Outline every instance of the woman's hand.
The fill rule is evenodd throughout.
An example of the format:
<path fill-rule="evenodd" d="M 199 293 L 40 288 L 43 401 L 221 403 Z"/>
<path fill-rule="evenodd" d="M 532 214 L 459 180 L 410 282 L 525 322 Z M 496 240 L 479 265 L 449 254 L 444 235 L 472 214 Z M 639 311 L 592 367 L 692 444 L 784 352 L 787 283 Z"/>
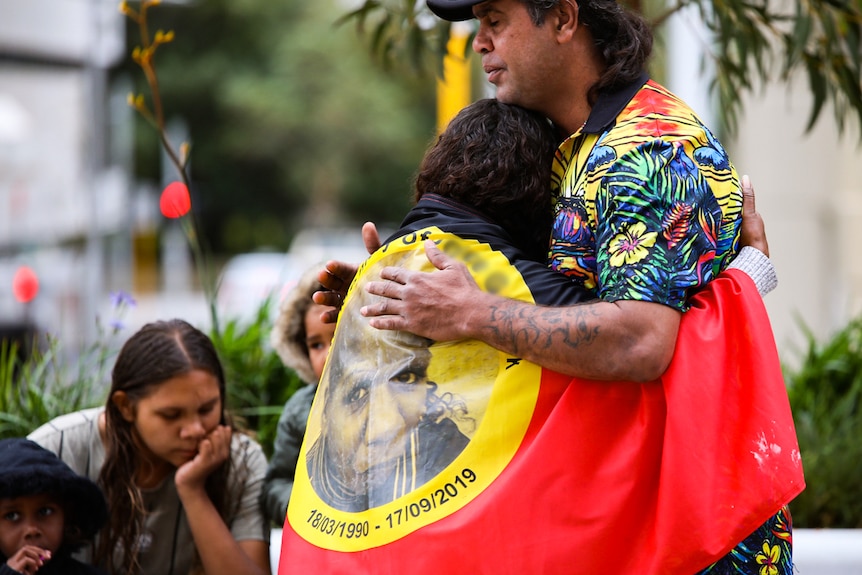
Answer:
<path fill-rule="evenodd" d="M 763 219 L 756 209 L 754 189 L 750 181 L 750 177 L 744 174 L 741 178 L 741 185 L 743 196 L 743 207 L 741 229 L 741 245 L 754 247 L 769 257 L 769 249 Z"/>
<path fill-rule="evenodd" d="M 229 457 L 232 431 L 230 427 L 223 425 L 219 425 L 200 442 L 197 453 L 194 458 L 178 468 L 175 475 L 175 481 L 178 492 L 189 489 L 201 489 L 205 486 L 206 480 L 212 472 L 218 468 Z"/>
<path fill-rule="evenodd" d="M 320 319 L 325 323 L 335 323 L 347 292 L 355 276 L 359 264 L 332 260 L 326 263 L 324 269 L 319 272 L 318 280 L 325 289 L 324 291 L 317 291 L 312 296 L 313 301 L 317 304 L 334 308 L 321 314 Z M 362 228 L 362 236 L 365 247 L 369 254 L 373 254 L 381 245 L 378 231 L 375 224 L 367 221 Z"/>
<path fill-rule="evenodd" d="M 231 456 L 231 427 L 220 425 L 207 435 L 200 443 L 197 455 L 191 460 L 178 468 L 175 475 L 176 486 L 198 554 L 203 565 L 203 572 L 209 575 L 269 575 L 271 571 L 267 542 L 260 539 L 245 539 L 237 541 L 205 489 L 207 478 Z M 232 485 L 226 484 L 228 490 L 234 489 Z"/>

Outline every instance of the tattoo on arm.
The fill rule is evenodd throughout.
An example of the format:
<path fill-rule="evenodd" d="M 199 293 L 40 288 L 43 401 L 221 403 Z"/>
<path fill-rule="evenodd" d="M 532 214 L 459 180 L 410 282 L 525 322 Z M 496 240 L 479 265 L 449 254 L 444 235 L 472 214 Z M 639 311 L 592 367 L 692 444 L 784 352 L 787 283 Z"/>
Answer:
<path fill-rule="evenodd" d="M 592 305 L 561 307 L 524 306 L 518 302 L 508 302 L 492 308 L 488 329 L 489 337 L 503 349 L 520 356 L 529 356 L 528 349 L 533 351 L 549 349 L 556 343 L 562 343 L 572 349 L 594 342 L 599 334 L 598 318 L 600 314 Z"/>

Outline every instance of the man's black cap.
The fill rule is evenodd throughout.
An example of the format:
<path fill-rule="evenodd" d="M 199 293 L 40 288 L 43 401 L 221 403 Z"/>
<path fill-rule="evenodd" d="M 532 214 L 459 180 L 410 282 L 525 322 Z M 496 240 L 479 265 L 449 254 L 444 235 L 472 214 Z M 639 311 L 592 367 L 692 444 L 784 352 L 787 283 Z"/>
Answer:
<path fill-rule="evenodd" d="M 432 12 L 443 20 L 452 21 L 465 21 L 473 18 L 472 7 L 486 0 L 426 0 L 426 4 Z"/>

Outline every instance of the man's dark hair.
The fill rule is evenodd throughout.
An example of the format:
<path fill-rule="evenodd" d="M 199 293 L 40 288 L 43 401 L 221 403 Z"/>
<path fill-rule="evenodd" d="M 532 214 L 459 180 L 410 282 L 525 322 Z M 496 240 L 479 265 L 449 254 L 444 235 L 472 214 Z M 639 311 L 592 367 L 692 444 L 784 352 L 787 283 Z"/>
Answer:
<path fill-rule="evenodd" d="M 636 80 L 645 69 L 652 50 L 653 34 L 649 24 L 638 14 L 623 7 L 615 0 L 580 0 L 578 4 L 579 10 L 579 23 L 589 29 L 607 67 L 596 84 L 591 87 L 588 96 L 590 104 L 594 104 L 601 91 L 614 91 Z M 537 26 L 543 23 L 548 12 L 561 2 L 574 0 L 520 0 L 526 5 L 532 20 Z"/>
<path fill-rule="evenodd" d="M 543 260 L 547 257 L 552 214 L 550 192 L 552 162 L 560 139 L 549 122 L 540 114 L 493 99 L 483 99 L 465 108 L 454 118 L 425 155 L 416 177 L 414 198 L 418 201 L 427 192 L 456 200 L 479 211 L 506 230 L 520 248 L 531 257 Z"/>

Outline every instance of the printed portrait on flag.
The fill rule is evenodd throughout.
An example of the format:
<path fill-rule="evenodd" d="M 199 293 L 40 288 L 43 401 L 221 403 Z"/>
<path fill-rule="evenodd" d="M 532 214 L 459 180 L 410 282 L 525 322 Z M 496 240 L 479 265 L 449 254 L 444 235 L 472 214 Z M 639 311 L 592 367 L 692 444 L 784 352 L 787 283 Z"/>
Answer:
<path fill-rule="evenodd" d="M 342 316 L 345 345 L 336 346 L 322 377 L 321 387 L 320 432 L 308 451 L 307 464 L 312 486 L 319 497 L 332 508 L 351 512 L 362 511 L 388 503 L 424 484 L 442 471 L 464 450 L 487 404 L 487 393 L 482 397 L 474 393 L 467 402 L 460 394 L 461 382 L 448 378 L 440 387 L 431 375 L 433 365 L 459 359 L 451 356 L 435 360 L 432 341 L 403 332 L 376 332 L 359 316 L 349 311 Z M 489 362 L 496 358 L 487 354 L 460 359 L 475 362 Z M 362 306 L 368 297 L 358 292 L 352 305 Z"/>

